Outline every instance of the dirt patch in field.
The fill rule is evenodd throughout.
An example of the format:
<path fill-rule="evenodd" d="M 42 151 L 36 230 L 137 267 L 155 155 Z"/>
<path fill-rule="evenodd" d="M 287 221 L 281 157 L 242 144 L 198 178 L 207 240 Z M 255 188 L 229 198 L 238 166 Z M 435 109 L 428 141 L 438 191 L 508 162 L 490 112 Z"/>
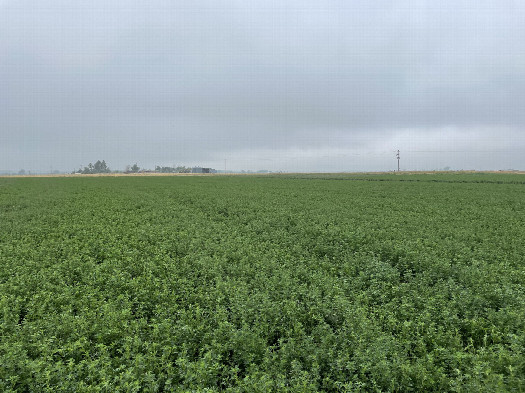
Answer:
<path fill-rule="evenodd" d="M 405 175 L 436 174 L 473 174 L 477 173 L 504 174 L 509 174 L 524 175 L 525 171 L 498 170 L 496 171 L 470 171 L 406 171 L 396 172 L 392 171 L 386 172 L 349 172 L 327 173 L 314 172 L 310 173 L 303 172 L 297 173 L 223 173 L 205 174 L 183 173 L 119 173 L 97 174 L 48 174 L 14 175 L 0 175 L 0 178 L 29 178 L 38 177 L 42 178 L 69 177 L 132 177 L 165 176 L 239 176 L 290 175 L 309 174 L 316 175 L 331 174 L 366 175 L 379 175 L 394 174 Z"/>
<path fill-rule="evenodd" d="M 42 174 L 20 175 L 0 175 L 0 178 L 32 178 L 36 177 L 40 178 L 71 177 L 148 177 L 171 176 L 181 177 L 188 176 L 221 176 L 228 175 L 226 176 L 239 175 L 249 175 L 251 174 L 233 173 L 223 174 L 219 174 L 177 173 L 108 173 L 106 174 Z M 259 175 L 265 175 L 263 174 L 256 174 Z"/>

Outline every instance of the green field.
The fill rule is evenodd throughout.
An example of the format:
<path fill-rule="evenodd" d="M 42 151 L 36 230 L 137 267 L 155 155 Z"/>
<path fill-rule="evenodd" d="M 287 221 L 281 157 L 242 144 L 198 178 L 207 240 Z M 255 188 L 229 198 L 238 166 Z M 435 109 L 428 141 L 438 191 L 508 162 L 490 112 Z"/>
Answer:
<path fill-rule="evenodd" d="M 390 175 L 343 175 L 49 178 L 2 178 L 0 186 L 0 391 L 37 392 L 118 392 L 211 391 L 254 392 L 377 391 L 463 391 L 525 391 L 525 175 L 474 174 Z"/>

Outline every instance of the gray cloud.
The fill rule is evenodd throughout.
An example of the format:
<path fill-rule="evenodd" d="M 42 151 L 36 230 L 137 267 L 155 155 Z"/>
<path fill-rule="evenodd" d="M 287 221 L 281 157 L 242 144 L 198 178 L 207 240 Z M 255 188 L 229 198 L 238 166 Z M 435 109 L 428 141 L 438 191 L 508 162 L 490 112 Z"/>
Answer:
<path fill-rule="evenodd" d="M 525 111 L 525 5 L 517 1 L 443 1 L 435 4 L 424 1 L 200 1 L 77 1 L 4 1 L 0 3 L 0 169 L 71 169 L 102 157 L 116 168 L 137 161 L 145 166 L 176 164 L 231 165 L 231 169 L 334 170 L 381 170 L 393 168 L 392 151 L 398 148 L 405 151 L 407 169 L 428 169 L 450 166 L 462 169 L 523 168 Z"/>

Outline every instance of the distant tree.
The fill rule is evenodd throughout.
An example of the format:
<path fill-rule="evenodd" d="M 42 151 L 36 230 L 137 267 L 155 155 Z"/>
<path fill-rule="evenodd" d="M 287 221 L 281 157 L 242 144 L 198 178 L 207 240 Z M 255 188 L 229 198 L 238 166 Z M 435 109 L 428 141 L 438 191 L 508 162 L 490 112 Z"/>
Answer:
<path fill-rule="evenodd" d="M 130 169 L 132 173 L 136 173 L 139 172 L 140 168 L 137 164 L 138 163 L 133 164 Z"/>
<path fill-rule="evenodd" d="M 26 173 L 25 169 L 21 169 L 18 173 L 20 175 L 25 175 Z"/>
<path fill-rule="evenodd" d="M 155 172 L 162 173 L 189 173 L 191 172 L 191 168 L 183 166 L 171 167 L 166 166 L 162 167 L 157 165 L 155 168 Z"/>
<path fill-rule="evenodd" d="M 81 168 L 77 171 L 83 174 L 92 174 L 109 173 L 111 172 L 110 168 L 106 164 L 105 160 L 100 161 L 99 159 L 95 164 L 89 163 L 88 166 L 84 167 L 83 169 Z"/>
<path fill-rule="evenodd" d="M 94 165 L 93 168 L 93 172 L 96 173 L 109 173 L 110 171 L 104 159 L 103 161 L 98 160 Z"/>
<path fill-rule="evenodd" d="M 170 167 L 164 166 L 166 167 L 156 166 L 155 169 L 156 172 L 163 173 L 179 173 L 186 167 Z"/>

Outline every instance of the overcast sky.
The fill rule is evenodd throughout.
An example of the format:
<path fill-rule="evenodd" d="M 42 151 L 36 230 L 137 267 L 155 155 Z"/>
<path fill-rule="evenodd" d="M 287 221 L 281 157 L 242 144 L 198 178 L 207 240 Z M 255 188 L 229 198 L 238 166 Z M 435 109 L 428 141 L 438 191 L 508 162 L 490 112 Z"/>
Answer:
<path fill-rule="evenodd" d="M 360 1 L 348 0 L 246 0 L 242 1 L 202 0 L 0 0 L 0 170 L 71 170 L 103 158 L 113 170 L 136 162 L 143 168 L 158 165 L 199 165 L 231 170 L 338 171 L 395 170 L 395 150 L 401 150 L 401 169 L 525 169 L 525 2 L 520 0 Z"/>

